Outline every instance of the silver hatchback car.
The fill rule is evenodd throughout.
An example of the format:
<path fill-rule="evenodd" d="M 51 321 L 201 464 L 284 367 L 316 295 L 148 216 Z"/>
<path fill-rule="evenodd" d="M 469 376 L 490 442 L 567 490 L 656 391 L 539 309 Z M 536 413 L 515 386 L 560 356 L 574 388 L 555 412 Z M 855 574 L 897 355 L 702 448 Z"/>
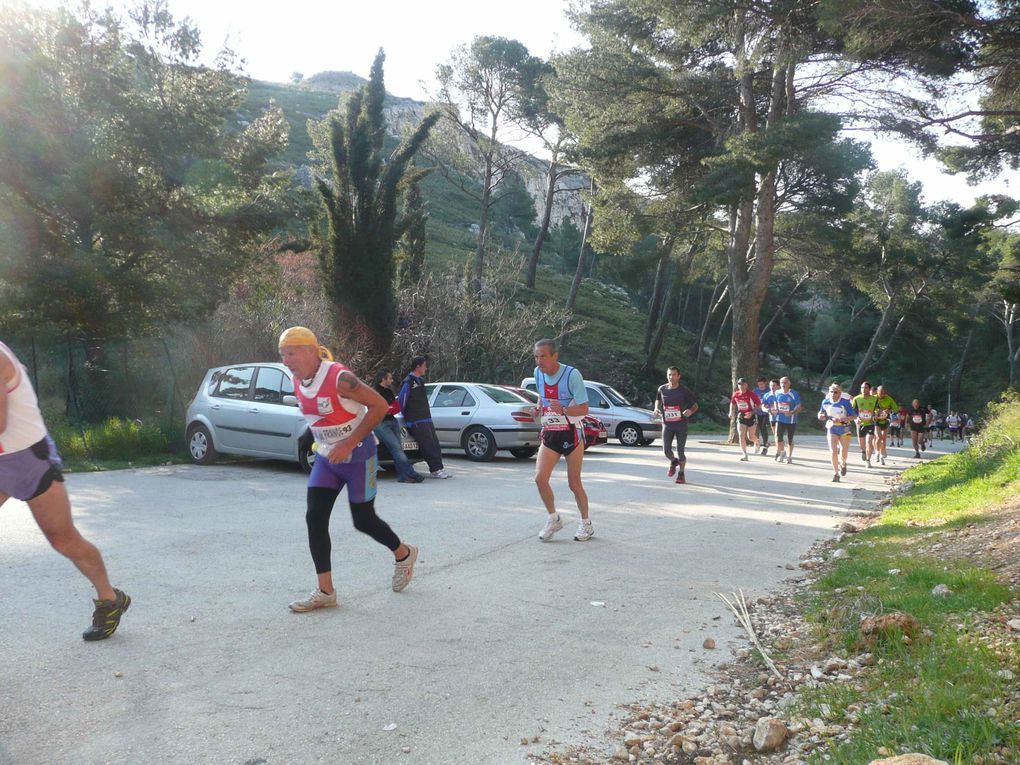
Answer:
<path fill-rule="evenodd" d="M 315 459 L 312 436 L 305 418 L 298 409 L 291 374 L 280 362 L 251 362 L 209 369 L 186 411 L 186 440 L 192 460 L 198 464 L 211 464 L 219 453 L 288 460 L 297 462 L 308 473 Z M 400 424 L 403 448 L 412 462 L 420 460 L 417 443 Z M 392 463 L 392 458 L 384 446 L 379 444 L 379 463 Z"/>
<path fill-rule="evenodd" d="M 440 445 L 443 449 L 462 449 L 468 458 L 475 461 L 487 461 L 492 459 L 497 450 L 508 450 L 515 458 L 526 459 L 538 452 L 540 428 L 533 418 L 533 404 L 523 396 L 503 386 L 468 382 L 443 382 L 426 384 L 432 418 Z"/>

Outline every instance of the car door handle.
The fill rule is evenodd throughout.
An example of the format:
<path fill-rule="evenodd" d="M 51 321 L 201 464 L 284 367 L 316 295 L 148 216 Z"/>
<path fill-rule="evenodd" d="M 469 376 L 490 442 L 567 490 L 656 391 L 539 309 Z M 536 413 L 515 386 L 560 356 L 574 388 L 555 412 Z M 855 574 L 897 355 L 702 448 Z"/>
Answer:
<path fill-rule="evenodd" d="M 219 410 L 221 407 L 221 405 L 217 404 L 212 404 L 211 403 L 210 408 L 214 410 Z"/>
<path fill-rule="evenodd" d="M 461 414 L 462 416 L 469 415 L 470 413 L 470 411 L 462 411 Z"/>
<path fill-rule="evenodd" d="M 260 411 L 260 409 L 253 407 L 252 407 L 248 409 L 248 412 L 254 414 L 258 414 Z"/>

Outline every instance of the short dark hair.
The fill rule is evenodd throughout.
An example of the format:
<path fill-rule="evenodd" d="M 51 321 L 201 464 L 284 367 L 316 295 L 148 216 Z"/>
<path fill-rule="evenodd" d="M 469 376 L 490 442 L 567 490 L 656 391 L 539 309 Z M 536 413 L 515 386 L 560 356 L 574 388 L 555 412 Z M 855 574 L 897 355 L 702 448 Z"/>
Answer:
<path fill-rule="evenodd" d="M 422 364 L 427 362 L 427 357 L 423 355 L 418 355 L 413 357 L 410 363 L 410 371 L 412 371 L 418 367 Z"/>
<path fill-rule="evenodd" d="M 676 371 L 679 376 L 681 374 L 680 369 L 676 366 L 669 366 L 667 369 L 667 373 L 671 371 Z"/>
<path fill-rule="evenodd" d="M 379 369 L 375 374 L 375 384 L 380 385 L 387 375 L 391 374 L 391 370 L 387 369 Z"/>
<path fill-rule="evenodd" d="M 764 376 L 758 376 L 756 380 L 756 382 L 767 382 L 768 378 Z"/>
<path fill-rule="evenodd" d="M 777 385 L 781 384 L 780 383 L 780 381 L 778 378 L 774 378 L 770 380 L 770 383 L 774 383 Z"/>
<path fill-rule="evenodd" d="M 547 338 L 543 338 L 535 342 L 534 346 L 535 348 L 542 347 L 547 347 L 550 353 L 554 355 L 557 351 L 556 341 L 552 339 Z"/>

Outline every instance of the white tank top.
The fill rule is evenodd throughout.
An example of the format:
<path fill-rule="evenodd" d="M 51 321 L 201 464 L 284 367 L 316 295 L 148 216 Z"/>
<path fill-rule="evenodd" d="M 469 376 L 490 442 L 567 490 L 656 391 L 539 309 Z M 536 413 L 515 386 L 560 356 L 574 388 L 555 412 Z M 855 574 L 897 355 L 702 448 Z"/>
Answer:
<path fill-rule="evenodd" d="M 27 371 L 14 354 L 6 345 L 0 342 L 0 353 L 4 354 L 14 367 L 15 375 L 6 385 L 7 399 L 6 426 L 0 436 L 0 454 L 10 453 L 26 449 L 44 438 L 47 433 L 38 405 L 36 396 L 28 377 Z"/>

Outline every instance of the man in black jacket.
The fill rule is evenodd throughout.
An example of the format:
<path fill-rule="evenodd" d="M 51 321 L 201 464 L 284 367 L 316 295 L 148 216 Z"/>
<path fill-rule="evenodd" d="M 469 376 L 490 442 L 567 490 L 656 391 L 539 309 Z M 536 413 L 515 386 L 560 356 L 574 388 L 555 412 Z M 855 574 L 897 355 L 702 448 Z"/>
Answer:
<path fill-rule="evenodd" d="M 450 478 L 451 474 L 444 468 L 441 450 L 431 415 L 425 384 L 424 376 L 427 372 L 427 359 L 423 356 L 417 356 L 412 359 L 410 371 L 404 380 L 397 397 L 404 416 L 405 425 L 418 443 L 420 451 L 425 458 L 430 471 L 430 477 L 436 479 Z"/>

